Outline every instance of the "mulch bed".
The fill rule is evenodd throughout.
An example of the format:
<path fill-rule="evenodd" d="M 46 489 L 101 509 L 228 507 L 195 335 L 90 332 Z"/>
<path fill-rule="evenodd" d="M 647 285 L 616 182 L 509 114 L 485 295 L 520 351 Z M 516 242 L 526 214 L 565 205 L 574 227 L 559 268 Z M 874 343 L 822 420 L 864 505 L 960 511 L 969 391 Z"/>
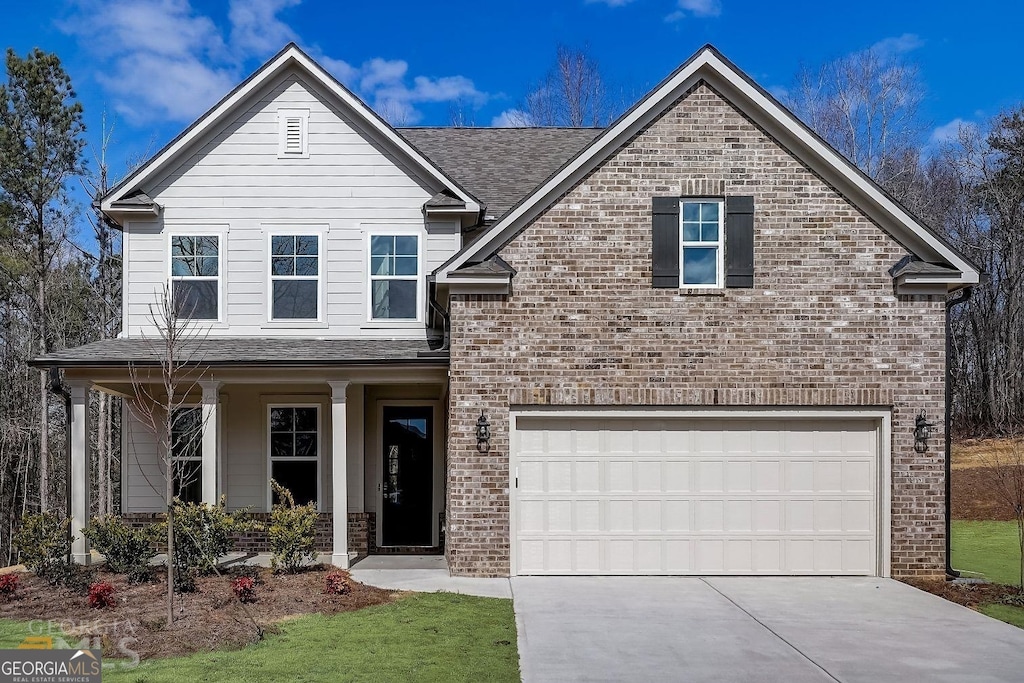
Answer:
<path fill-rule="evenodd" d="M 97 570 L 95 581 L 107 581 L 113 585 L 117 606 L 103 609 L 90 609 L 86 592 L 79 594 L 50 584 L 31 574 L 22 574 L 16 597 L 0 604 L 0 618 L 35 622 L 29 635 L 60 636 L 60 628 L 76 639 L 91 636 L 102 641 L 105 657 L 124 657 L 135 651 L 142 659 L 176 656 L 198 652 L 242 647 L 259 639 L 258 626 L 272 633 L 283 619 L 313 613 L 334 614 L 392 602 L 397 593 L 348 580 L 351 590 L 345 595 L 324 594 L 326 568 L 319 566 L 294 575 L 276 575 L 265 569 L 260 571 L 255 603 L 242 606 L 232 593 L 230 573 L 199 578 L 197 592 L 175 596 L 175 621 L 170 628 L 166 622 L 166 573 L 157 571 L 154 583 L 130 585 L 122 575 Z"/>
<path fill-rule="evenodd" d="M 993 467 L 972 467 L 963 469 L 953 469 L 951 473 L 951 514 L 953 519 L 970 520 L 998 520 L 1007 521 L 1015 519 L 1012 508 L 999 500 L 992 490 Z"/>
<path fill-rule="evenodd" d="M 900 580 L 914 587 L 975 610 L 982 604 L 998 602 L 1004 598 L 1017 595 L 1019 591 L 1018 587 L 999 584 L 959 584 L 940 578 L 932 579 L 904 578 Z"/>

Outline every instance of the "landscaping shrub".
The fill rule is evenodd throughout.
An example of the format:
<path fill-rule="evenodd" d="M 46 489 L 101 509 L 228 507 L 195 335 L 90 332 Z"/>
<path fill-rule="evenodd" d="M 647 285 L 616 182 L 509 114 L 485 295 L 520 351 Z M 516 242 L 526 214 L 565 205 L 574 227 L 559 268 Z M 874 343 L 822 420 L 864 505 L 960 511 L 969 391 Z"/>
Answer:
<path fill-rule="evenodd" d="M 238 576 L 233 579 L 231 583 L 232 589 L 238 600 L 243 603 L 253 603 L 257 601 L 256 590 L 256 582 L 254 578 L 247 576 Z"/>
<path fill-rule="evenodd" d="M 329 572 L 325 578 L 325 588 L 324 592 L 328 594 L 340 595 L 347 594 L 351 589 L 348 577 L 345 572 L 335 570 Z"/>
<path fill-rule="evenodd" d="M 22 562 L 30 571 L 43 578 L 55 572 L 61 572 L 63 566 L 67 565 L 70 548 L 69 532 L 70 528 L 70 520 L 63 516 L 48 512 L 24 515 L 21 520 L 21 528 L 14 534 L 13 542 L 20 552 Z"/>
<path fill-rule="evenodd" d="M 315 503 L 297 506 L 290 491 L 271 479 L 270 484 L 279 501 L 273 505 L 267 530 L 269 544 L 272 552 L 271 565 L 275 572 L 294 573 L 316 557 L 315 544 L 315 528 L 318 515 Z"/>
<path fill-rule="evenodd" d="M 105 556 L 108 569 L 113 572 L 126 575 L 131 583 L 139 583 L 147 581 L 151 578 L 150 562 L 156 553 L 153 544 L 161 530 L 153 524 L 142 528 L 134 528 L 124 523 L 119 516 L 110 516 L 93 518 L 90 526 L 82 531 L 93 547 Z"/>
<path fill-rule="evenodd" d="M 10 573 L 8 574 L 0 575 L 0 594 L 5 600 L 9 600 L 13 598 L 19 588 L 20 580 L 19 576 L 16 574 Z"/>
<path fill-rule="evenodd" d="M 219 558 L 231 552 L 233 545 L 231 534 L 249 529 L 251 524 L 245 511 L 228 514 L 224 498 L 216 505 L 174 502 L 175 558 L 174 567 L 176 591 L 190 592 L 195 590 L 197 576 L 212 572 Z"/>
<path fill-rule="evenodd" d="M 88 602 L 90 607 L 96 609 L 100 609 L 112 607 L 116 606 L 116 598 L 114 598 L 114 587 L 108 582 L 96 582 L 89 585 L 88 590 Z"/>

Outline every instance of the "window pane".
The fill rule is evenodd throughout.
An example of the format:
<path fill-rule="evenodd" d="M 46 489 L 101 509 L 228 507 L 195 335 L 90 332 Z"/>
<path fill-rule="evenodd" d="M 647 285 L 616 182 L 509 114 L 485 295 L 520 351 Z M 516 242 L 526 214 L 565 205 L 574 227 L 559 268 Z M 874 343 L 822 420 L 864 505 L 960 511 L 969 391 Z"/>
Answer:
<path fill-rule="evenodd" d="M 371 237 L 371 255 L 386 255 L 394 253 L 394 238 L 390 236 L 375 235 Z"/>
<path fill-rule="evenodd" d="M 302 505 L 317 501 L 317 463 L 313 461 L 273 461 L 272 466 L 272 478 L 291 492 L 297 504 Z"/>
<path fill-rule="evenodd" d="M 294 454 L 294 435 L 288 431 L 281 433 L 272 433 L 270 439 L 271 457 L 292 457 Z"/>
<path fill-rule="evenodd" d="M 275 255 L 290 255 L 294 254 L 294 238 L 291 236 L 274 236 L 271 238 L 272 254 Z"/>
<path fill-rule="evenodd" d="M 416 319 L 416 301 L 417 285 L 416 281 L 402 280 L 389 280 L 387 281 L 373 281 L 372 286 L 372 311 L 374 319 Z"/>
<path fill-rule="evenodd" d="M 314 256 L 306 256 L 304 257 L 295 257 L 295 275 L 302 276 L 318 276 L 318 257 Z"/>
<path fill-rule="evenodd" d="M 700 229 L 700 223 L 683 223 L 683 241 L 699 241 Z"/>
<path fill-rule="evenodd" d="M 201 431 L 202 421 L 200 408 L 179 408 L 174 411 L 172 417 L 171 450 L 172 458 L 201 457 Z"/>
<path fill-rule="evenodd" d="M 214 257 L 205 256 L 195 258 L 196 263 L 197 275 L 204 276 L 218 276 L 218 258 Z"/>
<path fill-rule="evenodd" d="M 717 222 L 712 223 L 701 223 L 701 241 L 717 242 L 719 238 L 719 226 Z"/>
<path fill-rule="evenodd" d="M 317 428 L 317 409 L 313 407 L 305 407 L 301 408 L 294 408 L 294 430 L 298 432 L 316 432 Z"/>
<path fill-rule="evenodd" d="M 296 254 L 303 255 L 318 255 L 318 240 L 316 236 L 298 236 L 295 238 L 296 242 Z"/>
<path fill-rule="evenodd" d="M 394 259 L 395 264 L 394 273 L 396 275 L 417 275 L 417 263 L 418 259 L 414 257 L 401 256 Z"/>
<path fill-rule="evenodd" d="M 309 280 L 275 280 L 273 284 L 273 306 L 272 315 L 273 319 L 317 319 L 318 282 Z"/>
<path fill-rule="evenodd" d="M 270 428 L 272 432 L 289 431 L 293 430 L 293 409 L 287 408 L 272 408 L 270 412 Z"/>
<path fill-rule="evenodd" d="M 699 203 L 693 202 L 687 202 L 683 204 L 683 221 L 700 221 L 700 207 Z"/>
<path fill-rule="evenodd" d="M 697 248 L 684 248 L 683 253 L 683 285 L 701 284 L 717 284 L 717 248 L 709 248 L 699 247 Z"/>
<path fill-rule="evenodd" d="M 171 256 L 181 256 L 192 255 L 194 251 L 191 238 L 179 236 L 175 236 L 171 238 Z"/>
<path fill-rule="evenodd" d="M 216 236 L 203 236 L 194 238 L 196 242 L 196 254 L 200 256 L 211 256 L 216 257 L 218 254 L 218 244 L 219 238 Z"/>
<path fill-rule="evenodd" d="M 289 276 L 294 275 L 294 258 L 290 257 L 274 257 L 272 260 L 272 274 L 280 276 Z"/>
<path fill-rule="evenodd" d="M 391 264 L 392 258 L 385 256 L 371 256 L 371 275 L 391 275 Z"/>
<path fill-rule="evenodd" d="M 301 457 L 317 457 L 317 434 L 299 433 L 295 435 L 295 455 Z"/>
<path fill-rule="evenodd" d="M 218 287 L 216 281 L 204 281 L 178 280 L 173 282 L 172 296 L 176 313 L 180 317 L 201 320 L 216 320 L 218 316 Z"/>
<path fill-rule="evenodd" d="M 198 268 L 196 264 L 196 259 L 183 257 L 173 257 L 171 261 L 173 276 L 193 276 L 198 275 Z"/>
<path fill-rule="evenodd" d="M 174 462 L 173 479 L 173 494 L 184 502 L 197 503 L 202 502 L 202 461 L 190 460 Z"/>
<path fill-rule="evenodd" d="M 716 202 L 701 203 L 701 220 L 706 222 L 710 221 L 717 222 L 719 217 L 719 204 Z"/>
<path fill-rule="evenodd" d="M 418 238 L 415 236 L 395 236 L 395 253 L 399 255 L 417 255 L 417 246 Z"/>

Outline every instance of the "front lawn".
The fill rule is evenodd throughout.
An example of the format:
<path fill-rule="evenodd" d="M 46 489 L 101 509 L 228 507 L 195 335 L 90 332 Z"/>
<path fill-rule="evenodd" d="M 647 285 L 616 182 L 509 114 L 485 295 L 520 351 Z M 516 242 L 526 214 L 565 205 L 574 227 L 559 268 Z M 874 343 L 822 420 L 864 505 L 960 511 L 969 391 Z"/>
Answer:
<path fill-rule="evenodd" d="M 1015 521 L 974 521 L 952 520 L 951 549 L 952 553 L 951 563 L 954 569 L 961 571 L 963 576 L 984 578 L 992 582 L 1010 585 L 1019 585 L 1020 566 L 1020 554 L 1017 533 L 1017 525 Z"/>
<path fill-rule="evenodd" d="M 240 650 L 214 652 L 143 662 L 138 668 L 121 671 L 104 671 L 103 680 L 110 683 L 148 683 L 215 680 L 219 682 L 334 681 L 519 681 L 515 620 L 510 600 L 466 596 L 444 593 L 410 595 L 390 604 L 334 615 L 308 615 L 282 623 L 279 633 L 270 635 L 263 641 Z"/>

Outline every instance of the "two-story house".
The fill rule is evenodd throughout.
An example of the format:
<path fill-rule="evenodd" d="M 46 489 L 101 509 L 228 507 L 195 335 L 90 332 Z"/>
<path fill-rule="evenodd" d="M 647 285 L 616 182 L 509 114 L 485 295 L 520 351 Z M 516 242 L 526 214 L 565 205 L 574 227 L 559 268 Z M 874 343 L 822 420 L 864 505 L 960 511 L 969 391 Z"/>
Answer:
<path fill-rule="evenodd" d="M 203 332 L 181 350 L 203 374 L 173 420 L 182 435 L 169 446 L 183 476 L 175 488 L 182 498 L 266 511 L 272 503 L 271 478 L 321 509 L 322 547 L 343 568 L 357 555 L 376 552 L 445 552 L 452 572 L 467 575 L 550 574 L 941 574 L 945 566 L 946 462 L 940 435 L 915 434 L 918 415 L 940 425 L 944 417 L 946 299 L 979 279 L 977 267 L 875 185 L 710 46 L 702 49 L 606 129 L 394 129 L 294 45 L 289 45 L 104 198 L 101 210 L 124 231 L 124 321 L 122 337 L 38 358 L 37 365 L 62 368 L 73 393 L 72 513 L 77 523 L 88 518 L 87 389 L 134 397 L 138 384 L 153 381 L 161 352 L 153 312 L 167 290 L 173 308 Z M 159 440 L 127 409 L 123 432 L 122 511 L 137 519 L 165 509 Z M 86 542 L 76 535 L 74 553 L 85 560 Z"/>

